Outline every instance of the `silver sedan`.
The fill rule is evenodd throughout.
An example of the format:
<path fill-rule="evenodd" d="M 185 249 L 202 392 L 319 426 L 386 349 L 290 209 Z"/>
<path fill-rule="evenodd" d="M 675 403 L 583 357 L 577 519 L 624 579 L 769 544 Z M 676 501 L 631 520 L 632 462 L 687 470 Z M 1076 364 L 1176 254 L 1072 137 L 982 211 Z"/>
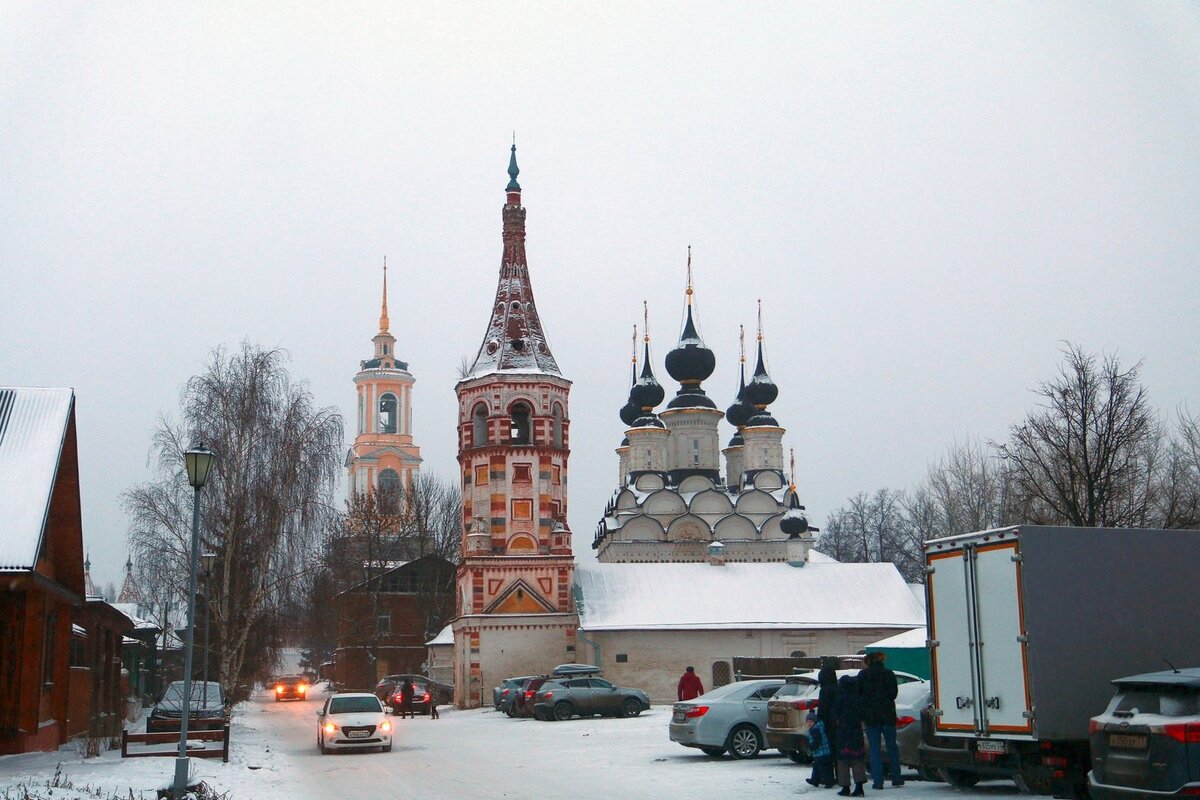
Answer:
<path fill-rule="evenodd" d="M 671 740 L 685 746 L 698 748 L 707 755 L 716 757 L 727 751 L 735 758 L 744 759 L 756 757 L 765 744 L 765 732 L 767 725 L 767 701 L 785 682 L 781 679 L 758 679 L 732 683 L 717 688 L 695 699 L 674 704 L 672 718 L 669 728 Z"/>

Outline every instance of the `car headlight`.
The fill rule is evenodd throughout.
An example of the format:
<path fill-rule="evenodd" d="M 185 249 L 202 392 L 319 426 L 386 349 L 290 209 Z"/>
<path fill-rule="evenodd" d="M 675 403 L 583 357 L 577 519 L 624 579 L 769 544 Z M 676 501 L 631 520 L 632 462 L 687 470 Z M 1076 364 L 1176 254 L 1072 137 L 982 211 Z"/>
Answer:
<path fill-rule="evenodd" d="M 390 721 L 385 719 L 379 724 L 379 729 L 383 732 L 390 732 L 392 729 L 392 725 Z"/>
<path fill-rule="evenodd" d="M 325 733 L 334 733 L 338 730 L 338 726 L 332 722 L 327 722 L 323 725 Z"/>

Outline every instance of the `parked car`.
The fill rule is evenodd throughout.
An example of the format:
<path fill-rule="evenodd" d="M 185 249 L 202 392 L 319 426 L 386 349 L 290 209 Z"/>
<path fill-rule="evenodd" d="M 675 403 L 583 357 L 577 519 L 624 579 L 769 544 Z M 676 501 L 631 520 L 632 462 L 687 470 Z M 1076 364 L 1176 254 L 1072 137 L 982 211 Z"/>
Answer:
<path fill-rule="evenodd" d="M 306 699 L 309 683 L 305 677 L 298 675 L 287 675 L 274 677 L 272 691 L 277 702 L 286 699 L 297 699 L 302 700 Z"/>
<path fill-rule="evenodd" d="M 698 748 L 707 755 L 715 757 L 727 751 L 735 758 L 744 759 L 755 758 L 764 746 L 768 711 L 767 702 L 784 684 L 783 679 L 756 679 L 727 684 L 689 701 L 674 704 L 669 730 L 670 739 L 685 746 Z"/>
<path fill-rule="evenodd" d="M 504 710 L 502 707 L 504 700 L 509 697 L 514 690 L 522 687 L 535 676 L 522 676 L 518 677 L 512 677 L 503 679 L 499 685 L 493 688 L 493 705 L 496 710 Z"/>
<path fill-rule="evenodd" d="M 318 720 L 317 737 L 318 749 L 322 755 L 332 750 L 342 749 L 379 747 L 382 752 L 392 751 L 393 725 L 378 697 L 371 693 L 346 693 L 331 695 L 317 713 Z"/>
<path fill-rule="evenodd" d="M 424 676 L 400 676 L 400 680 L 396 684 L 390 695 L 384 699 L 385 706 L 389 707 L 394 715 L 402 714 L 402 696 L 401 692 L 405 677 L 412 681 L 413 691 L 411 708 L 414 713 L 423 714 L 429 714 L 436 690 Z"/>
<path fill-rule="evenodd" d="M 768 703 L 768 718 L 766 732 L 766 747 L 779 749 L 798 763 L 809 763 L 806 715 L 809 711 L 817 709 L 819 696 L 818 671 L 812 670 L 787 678 L 785 683 Z M 919 767 L 917 750 L 921 740 L 920 710 L 930 702 L 930 683 L 910 673 L 895 670 L 899 689 L 897 700 L 897 735 L 902 765 Z M 858 674 L 858 669 L 836 670 L 837 677 Z"/>
<path fill-rule="evenodd" d="M 192 681 L 188 717 L 189 730 L 206 730 L 221 729 L 228 720 L 228 712 L 225 695 L 220 684 L 215 682 Z M 181 727 L 184 692 L 184 681 L 175 681 L 168 685 L 162 697 L 152 710 L 147 722 L 147 732 L 179 731 Z"/>
<path fill-rule="evenodd" d="M 533 701 L 533 717 L 544 720 L 565 720 L 577 715 L 584 717 L 595 715 L 629 717 L 636 716 L 650 707 L 649 698 L 643 690 L 617 686 L 604 679 L 593 676 L 551 679 L 546 681 L 536 692 Z"/>
<path fill-rule="evenodd" d="M 508 716 L 525 717 L 533 716 L 534 697 L 543 684 L 551 678 L 547 676 L 537 676 L 529 680 L 515 698 L 512 707 L 512 713 Z"/>
<path fill-rule="evenodd" d="M 1089 796 L 1095 800 L 1115 800 L 1200 794 L 1200 667 L 1127 676 L 1113 681 L 1117 691 L 1104 712 L 1092 718 L 1089 725 L 1091 769 L 1088 775 Z"/>

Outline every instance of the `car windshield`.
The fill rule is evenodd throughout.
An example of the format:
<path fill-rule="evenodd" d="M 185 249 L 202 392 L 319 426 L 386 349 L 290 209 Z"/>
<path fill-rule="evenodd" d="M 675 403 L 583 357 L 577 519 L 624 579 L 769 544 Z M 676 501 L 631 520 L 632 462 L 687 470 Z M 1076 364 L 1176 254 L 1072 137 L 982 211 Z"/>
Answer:
<path fill-rule="evenodd" d="M 329 714 L 353 713 L 364 713 L 381 712 L 382 709 L 377 699 L 373 697 L 335 697 L 330 699 L 329 706 Z"/>
<path fill-rule="evenodd" d="M 1174 686 L 1142 686 L 1123 690 L 1117 696 L 1113 712 L 1123 712 L 1160 715 L 1170 717 L 1186 717 L 1200 715 L 1200 693 L 1195 688 Z"/>
<path fill-rule="evenodd" d="M 194 682 L 191 687 L 191 701 L 202 701 L 206 704 L 219 704 L 223 703 L 220 684 L 212 682 Z M 163 699 L 173 701 L 182 701 L 184 694 L 184 682 L 171 682 L 165 691 Z"/>

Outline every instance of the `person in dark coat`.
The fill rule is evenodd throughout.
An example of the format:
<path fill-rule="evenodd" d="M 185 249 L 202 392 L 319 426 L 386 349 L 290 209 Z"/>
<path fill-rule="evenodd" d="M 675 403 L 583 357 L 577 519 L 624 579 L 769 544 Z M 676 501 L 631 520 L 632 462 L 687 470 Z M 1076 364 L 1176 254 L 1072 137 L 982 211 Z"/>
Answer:
<path fill-rule="evenodd" d="M 834 706 L 837 694 L 836 658 L 827 657 L 822 659 L 821 666 L 818 675 L 819 690 L 817 711 L 826 733 L 831 742 L 836 741 L 836 723 L 834 717 Z"/>
<path fill-rule="evenodd" d="M 838 795 L 864 797 L 864 785 L 866 777 L 865 760 L 866 754 L 862 729 L 862 705 L 856 678 L 850 675 L 844 675 L 838 680 L 837 695 L 834 705 L 834 718 L 836 727 L 835 752 L 838 782 L 841 787 Z M 856 785 L 852 793 L 849 788 L 852 773 Z"/>
<path fill-rule="evenodd" d="M 894 672 L 885 666 L 885 653 L 876 652 L 868 655 L 867 666 L 859 672 L 858 678 L 863 704 L 863 715 L 869 751 L 870 770 L 874 789 L 884 789 L 882 750 L 886 745 L 892 786 L 902 786 L 904 782 L 901 776 L 896 729 L 896 707 L 895 702 L 898 692 L 898 684 Z"/>
<path fill-rule="evenodd" d="M 685 701 L 693 699 L 703 694 L 704 690 L 700 677 L 696 674 L 693 666 L 687 666 L 685 672 L 681 677 L 678 683 L 677 690 L 677 696 L 679 701 Z"/>
<path fill-rule="evenodd" d="M 414 686 L 410 678 L 406 678 L 401 688 L 401 713 L 402 717 L 415 717 L 415 713 L 413 709 Z"/>

